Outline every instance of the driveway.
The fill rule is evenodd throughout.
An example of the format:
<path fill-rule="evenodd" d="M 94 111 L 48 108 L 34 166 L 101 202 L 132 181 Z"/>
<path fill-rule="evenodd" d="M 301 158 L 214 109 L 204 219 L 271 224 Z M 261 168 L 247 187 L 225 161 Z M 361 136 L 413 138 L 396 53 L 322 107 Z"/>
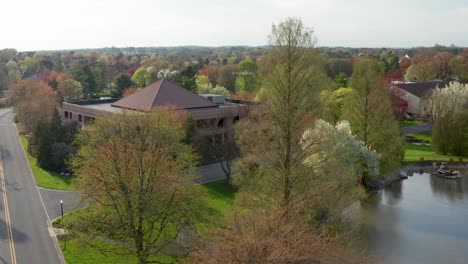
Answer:
<path fill-rule="evenodd" d="M 77 209 L 85 207 L 87 203 L 80 203 L 80 194 L 76 192 L 60 190 L 56 190 L 43 188 L 39 188 L 42 198 L 44 201 L 47 212 L 51 220 L 53 220 L 61 216 L 61 211 L 60 202 L 62 199 L 64 208 L 64 213 L 70 212 Z M 198 184 L 202 184 L 226 178 L 225 175 L 218 163 L 209 165 L 198 167 L 199 176 L 194 180 Z"/>
<path fill-rule="evenodd" d="M 417 125 L 405 127 L 400 128 L 400 131 L 402 135 L 405 135 L 410 134 L 424 132 L 433 130 L 432 129 L 432 125 L 425 123 L 423 124 Z"/>

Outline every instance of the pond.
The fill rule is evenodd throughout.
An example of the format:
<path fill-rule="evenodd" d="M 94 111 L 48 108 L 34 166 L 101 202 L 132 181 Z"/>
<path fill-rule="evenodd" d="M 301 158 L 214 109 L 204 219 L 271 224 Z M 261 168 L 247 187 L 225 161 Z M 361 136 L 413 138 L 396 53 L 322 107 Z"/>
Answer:
<path fill-rule="evenodd" d="M 361 204 L 358 210 L 358 216 L 362 225 L 362 230 L 367 238 L 369 251 L 383 263 L 468 263 L 468 177 L 466 176 L 461 179 L 453 180 L 441 178 L 427 173 L 413 175 L 406 180 L 396 182 L 375 194 Z"/>

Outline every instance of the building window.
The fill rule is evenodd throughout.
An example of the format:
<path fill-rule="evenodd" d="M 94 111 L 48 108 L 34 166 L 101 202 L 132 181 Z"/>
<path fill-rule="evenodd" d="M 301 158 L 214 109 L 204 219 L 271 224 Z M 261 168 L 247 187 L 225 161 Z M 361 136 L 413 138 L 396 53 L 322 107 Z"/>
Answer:
<path fill-rule="evenodd" d="M 80 113 L 78 116 L 78 121 L 81 122 L 82 122 L 82 116 Z"/>
<path fill-rule="evenodd" d="M 234 117 L 233 122 L 234 124 L 238 122 L 240 119 L 239 115 L 238 115 Z"/>
<path fill-rule="evenodd" d="M 196 123 L 197 128 L 201 128 L 202 129 L 207 128 L 211 128 L 213 127 L 215 123 L 215 119 L 213 118 L 211 119 L 209 119 L 197 120 Z"/>
<path fill-rule="evenodd" d="M 69 118 L 72 119 L 72 112 L 69 112 Z"/>
<path fill-rule="evenodd" d="M 220 128 L 224 127 L 224 118 L 223 118 L 219 120 L 218 123 L 218 128 Z"/>
<path fill-rule="evenodd" d="M 64 111 L 64 117 L 67 118 L 68 118 L 69 114 L 68 115 L 68 111 Z"/>

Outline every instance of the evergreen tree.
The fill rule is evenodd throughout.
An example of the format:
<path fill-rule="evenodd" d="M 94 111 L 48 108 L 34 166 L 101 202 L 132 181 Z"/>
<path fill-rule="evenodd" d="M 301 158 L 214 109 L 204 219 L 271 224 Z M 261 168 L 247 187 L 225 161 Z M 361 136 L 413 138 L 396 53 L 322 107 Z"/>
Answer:
<path fill-rule="evenodd" d="M 37 145 L 37 162 L 38 166 L 44 169 L 51 170 L 53 169 L 53 163 L 51 158 L 52 154 L 52 144 L 54 143 L 54 139 L 50 129 L 49 123 L 47 120 L 43 120 L 38 123 L 35 129 L 34 136 L 35 134 L 35 141 Z"/>
<path fill-rule="evenodd" d="M 50 133 L 52 138 L 54 142 L 63 142 L 64 140 L 64 127 L 62 124 L 62 120 L 56 108 L 49 123 L 48 124 Z"/>
<path fill-rule="evenodd" d="M 133 81 L 132 81 L 130 76 L 124 73 L 121 74 L 120 73 L 116 80 L 116 89 L 114 90 L 112 95 L 115 97 L 122 97 L 124 91 L 134 85 Z"/>

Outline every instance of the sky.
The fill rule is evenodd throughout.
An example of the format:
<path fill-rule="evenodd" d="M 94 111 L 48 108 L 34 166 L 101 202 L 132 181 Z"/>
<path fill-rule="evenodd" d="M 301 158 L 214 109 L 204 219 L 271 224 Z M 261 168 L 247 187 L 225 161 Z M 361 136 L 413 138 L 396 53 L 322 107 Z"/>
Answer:
<path fill-rule="evenodd" d="M 287 0 L 199 0 L 195 1 L 183 0 L 73 0 L 2 0 L 0 18 L 0 48 L 15 48 L 20 51 L 115 47 L 143 47 L 195 45 L 204 46 L 246 45 L 253 46 L 266 45 L 272 24 L 276 24 L 289 17 L 300 18 L 308 26 L 313 28 L 318 41 L 317 46 L 374 47 L 400 47 L 431 46 L 436 44 L 468 47 L 468 0 Z"/>

